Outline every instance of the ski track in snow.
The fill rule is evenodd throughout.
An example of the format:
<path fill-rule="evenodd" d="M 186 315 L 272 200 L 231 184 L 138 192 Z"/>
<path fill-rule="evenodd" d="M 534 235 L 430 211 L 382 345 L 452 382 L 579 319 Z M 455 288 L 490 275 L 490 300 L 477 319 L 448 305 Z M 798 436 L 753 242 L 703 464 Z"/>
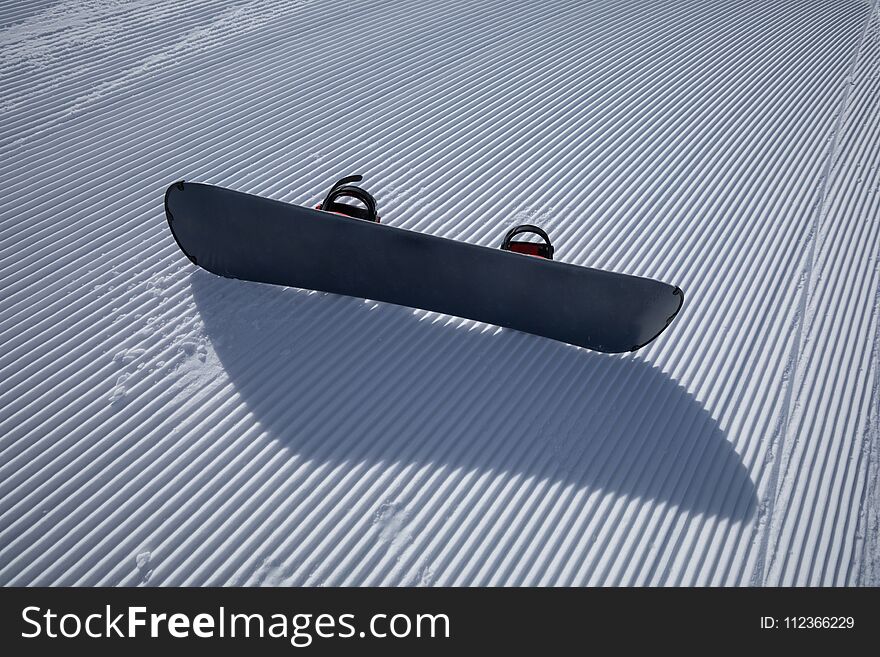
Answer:
<path fill-rule="evenodd" d="M 0 3 L 0 583 L 8 585 L 616 585 L 879 584 L 880 330 L 880 11 L 876 0 L 817 2 L 558 2 L 186 2 L 94 1 Z M 683 287 L 687 303 L 673 325 L 649 347 L 627 356 L 606 356 L 475 322 L 358 299 L 219 279 L 190 265 L 166 228 L 161 194 L 176 179 L 210 182 L 295 203 L 313 203 L 338 176 L 361 172 L 387 223 L 484 245 L 496 245 L 509 225 L 528 220 L 548 228 L 561 260 L 665 280 Z M 327 36 L 328 20 L 344 12 L 352 32 Z"/>

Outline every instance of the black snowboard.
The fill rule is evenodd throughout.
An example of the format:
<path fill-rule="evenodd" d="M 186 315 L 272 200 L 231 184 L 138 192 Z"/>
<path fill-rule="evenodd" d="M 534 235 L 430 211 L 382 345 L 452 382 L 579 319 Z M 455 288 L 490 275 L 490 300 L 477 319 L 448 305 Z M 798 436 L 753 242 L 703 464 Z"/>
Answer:
<path fill-rule="evenodd" d="M 196 264 L 220 276 L 343 294 L 449 314 L 523 331 L 603 352 L 623 352 L 638 349 L 653 340 L 669 325 L 684 303 L 681 289 L 658 281 L 563 263 L 538 257 L 470 244 L 198 183 L 178 182 L 169 187 L 164 198 L 167 220 L 179 247 Z"/>

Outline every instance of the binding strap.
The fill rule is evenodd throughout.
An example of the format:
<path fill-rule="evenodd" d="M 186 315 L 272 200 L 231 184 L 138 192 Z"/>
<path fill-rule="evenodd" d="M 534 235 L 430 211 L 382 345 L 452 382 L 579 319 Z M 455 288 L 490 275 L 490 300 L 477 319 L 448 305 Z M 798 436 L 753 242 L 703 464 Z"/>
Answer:
<path fill-rule="evenodd" d="M 340 179 L 333 185 L 322 203 L 317 205 L 316 209 L 332 212 L 379 223 L 380 218 L 377 212 L 377 205 L 373 196 L 363 189 L 350 183 L 360 182 L 363 178 L 359 175 L 352 175 Z M 360 207 L 338 201 L 342 198 L 352 198 L 362 203 L 364 207 Z"/>
<path fill-rule="evenodd" d="M 554 249 L 546 232 L 537 226 L 528 224 L 523 224 L 513 228 L 506 234 L 500 249 L 524 254 L 542 257 L 548 259 L 553 259 Z M 544 243 L 516 241 L 512 241 L 512 238 L 519 234 L 532 233 L 537 235 L 543 239 Z"/>

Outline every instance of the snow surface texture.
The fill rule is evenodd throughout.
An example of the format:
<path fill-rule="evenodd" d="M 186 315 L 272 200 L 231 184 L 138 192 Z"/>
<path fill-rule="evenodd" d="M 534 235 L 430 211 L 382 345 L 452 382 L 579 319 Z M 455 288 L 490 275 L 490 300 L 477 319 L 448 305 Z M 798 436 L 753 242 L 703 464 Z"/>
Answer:
<path fill-rule="evenodd" d="M 0 455 L 0 582 L 7 584 L 298 584 L 309 585 L 880 584 L 878 257 L 880 253 L 880 17 L 877 0 L 803 1 L 470 2 L 93 2 L 5 2 L 0 9 Z M 337 177 L 361 172 L 389 224 L 494 247 L 512 224 L 530 220 L 551 232 L 559 260 L 661 279 L 686 290 L 684 311 L 657 341 L 633 355 L 606 356 L 493 326 L 362 300 L 220 279 L 192 266 L 174 244 L 161 207 L 164 188 L 178 178 L 213 183 L 294 203 L 315 203 Z"/>

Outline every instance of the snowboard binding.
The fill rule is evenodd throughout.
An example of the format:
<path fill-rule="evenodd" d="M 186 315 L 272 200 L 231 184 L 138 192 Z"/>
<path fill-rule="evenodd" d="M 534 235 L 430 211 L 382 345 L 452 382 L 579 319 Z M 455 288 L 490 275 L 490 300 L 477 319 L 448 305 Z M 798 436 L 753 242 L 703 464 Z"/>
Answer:
<path fill-rule="evenodd" d="M 380 217 L 377 212 L 377 204 L 375 198 L 368 192 L 362 188 L 352 184 L 362 181 L 363 177 L 359 175 L 350 175 L 342 178 L 333 184 L 323 201 L 315 206 L 316 209 L 373 222 L 380 223 Z M 554 248 L 546 232 L 537 226 L 529 224 L 521 224 L 508 231 L 503 240 L 500 248 L 504 250 L 553 260 Z M 537 235 L 542 239 L 544 243 L 521 241 L 513 241 L 514 236 L 529 233 Z M 342 198 L 350 198 L 360 202 L 363 207 L 341 202 Z"/>
<path fill-rule="evenodd" d="M 553 258 L 554 249 L 546 232 L 537 226 L 529 224 L 522 224 L 511 229 L 505 236 L 500 248 L 503 250 L 535 256 L 541 257 L 552 260 Z M 530 233 L 535 234 L 543 239 L 543 243 L 519 241 L 512 241 L 514 236 L 525 233 Z"/>
<path fill-rule="evenodd" d="M 379 224 L 380 218 L 377 212 L 377 205 L 373 196 L 363 189 L 350 183 L 360 182 L 364 177 L 358 175 L 351 175 L 338 180 L 332 187 L 322 202 L 315 206 L 316 209 L 374 222 Z M 351 198 L 362 203 L 364 207 L 360 207 L 338 201 L 342 198 Z"/>

